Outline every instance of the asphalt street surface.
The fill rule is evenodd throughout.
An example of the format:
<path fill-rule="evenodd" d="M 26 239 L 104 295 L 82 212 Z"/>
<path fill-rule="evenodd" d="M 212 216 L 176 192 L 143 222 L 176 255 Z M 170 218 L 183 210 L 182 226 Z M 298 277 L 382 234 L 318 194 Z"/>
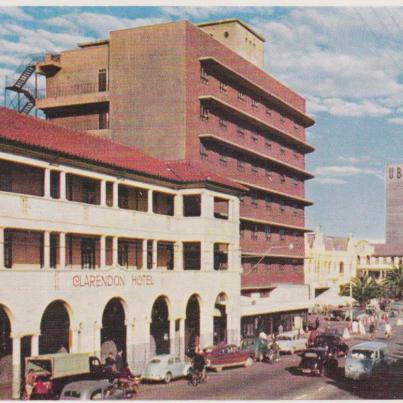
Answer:
<path fill-rule="evenodd" d="M 297 355 L 282 355 L 280 361 L 274 364 L 262 363 L 255 363 L 251 368 L 239 368 L 227 369 L 217 373 L 208 371 L 208 382 L 194 387 L 188 384 L 186 380 L 177 380 L 167 385 L 163 384 L 140 384 L 140 394 L 135 398 L 143 400 L 223 400 L 227 399 L 236 400 L 247 400 L 262 399 L 279 400 L 285 399 L 289 400 L 368 399 L 403 399 L 403 326 L 393 326 L 393 334 L 391 339 L 385 340 L 381 327 L 376 334 L 375 340 L 388 342 L 391 357 L 394 361 L 389 374 L 382 378 L 359 383 L 347 380 L 344 376 L 344 358 L 339 359 L 339 367 L 337 373 L 331 378 L 300 375 L 297 367 L 301 358 Z M 349 346 L 369 340 L 369 336 L 360 336 L 348 341 Z M 344 327 L 346 323 L 331 323 L 331 327 Z"/>

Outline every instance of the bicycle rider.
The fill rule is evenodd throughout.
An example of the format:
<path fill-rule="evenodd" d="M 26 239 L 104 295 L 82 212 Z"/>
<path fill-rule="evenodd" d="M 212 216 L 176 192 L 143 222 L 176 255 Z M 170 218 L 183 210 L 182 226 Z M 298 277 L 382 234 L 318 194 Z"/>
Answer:
<path fill-rule="evenodd" d="M 193 359 L 193 364 L 192 366 L 194 371 L 199 374 L 202 381 L 206 381 L 206 361 L 204 356 L 200 351 L 196 351 L 195 355 Z"/>

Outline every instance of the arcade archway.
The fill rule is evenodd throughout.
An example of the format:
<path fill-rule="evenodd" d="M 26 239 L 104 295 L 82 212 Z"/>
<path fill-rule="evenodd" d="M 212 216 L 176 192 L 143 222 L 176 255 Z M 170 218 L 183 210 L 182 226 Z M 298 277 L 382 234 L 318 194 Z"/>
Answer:
<path fill-rule="evenodd" d="M 166 297 L 160 296 L 154 303 L 152 308 L 150 330 L 151 346 L 151 350 L 156 350 L 151 352 L 151 354 L 155 353 L 156 355 L 163 354 L 168 354 L 170 351 L 170 336 L 173 337 L 175 336 L 169 334 L 169 312 L 168 303 Z"/>
<path fill-rule="evenodd" d="M 9 316 L 4 308 L 0 305 L 0 369 L 0 384 L 11 384 L 12 376 L 12 350 L 11 327 L 11 322 Z"/>
<path fill-rule="evenodd" d="M 122 350 L 124 359 L 126 359 L 126 336 L 125 311 L 122 302 L 119 298 L 112 298 L 107 304 L 104 309 L 102 319 L 101 342 L 101 351 L 103 350 L 102 346 L 106 346 L 109 351 L 103 352 L 107 355 L 111 351 L 114 355 L 118 351 Z"/>
<path fill-rule="evenodd" d="M 50 354 L 58 352 L 62 348 L 70 352 L 71 342 L 70 319 L 66 304 L 62 301 L 55 301 L 47 306 L 42 316 L 40 328 L 41 332 L 39 339 L 39 354 Z"/>
<path fill-rule="evenodd" d="M 220 343 L 227 342 L 227 314 L 228 298 L 225 293 L 221 293 L 217 296 L 214 308 L 214 337 L 213 341 L 215 345 Z"/>
<path fill-rule="evenodd" d="M 185 351 L 186 355 L 191 356 L 193 355 L 195 350 L 200 344 L 200 308 L 199 299 L 197 295 L 193 295 L 189 298 L 186 309 L 185 330 Z"/>

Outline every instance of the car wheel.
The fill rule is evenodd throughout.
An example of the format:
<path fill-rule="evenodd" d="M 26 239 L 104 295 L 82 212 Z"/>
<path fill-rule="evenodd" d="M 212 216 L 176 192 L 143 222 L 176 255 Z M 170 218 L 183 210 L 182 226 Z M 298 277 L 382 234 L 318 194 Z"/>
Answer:
<path fill-rule="evenodd" d="M 167 372 L 164 377 L 164 381 L 166 385 L 167 384 L 171 382 L 173 378 L 172 374 L 171 372 Z"/>
<path fill-rule="evenodd" d="M 253 365 L 253 359 L 250 357 L 248 357 L 244 364 L 245 367 L 249 367 Z"/>

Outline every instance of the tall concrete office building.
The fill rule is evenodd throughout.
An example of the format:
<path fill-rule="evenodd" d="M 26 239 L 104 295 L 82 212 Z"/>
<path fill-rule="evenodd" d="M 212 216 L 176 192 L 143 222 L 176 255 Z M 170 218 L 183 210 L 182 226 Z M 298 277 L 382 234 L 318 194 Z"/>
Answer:
<path fill-rule="evenodd" d="M 385 179 L 386 221 L 386 244 L 403 244 L 403 164 L 386 165 Z"/>
<path fill-rule="evenodd" d="M 306 113 L 304 98 L 268 74 L 264 70 L 264 38 L 241 20 L 232 19 L 195 25 L 184 21 L 112 31 L 108 39 L 82 44 L 76 49 L 64 51 L 56 55 L 47 54 L 43 61 L 37 64 L 37 70 L 46 76 L 46 96 L 36 104 L 53 123 L 67 127 L 81 129 L 125 143 L 163 160 L 197 161 L 202 166 L 234 180 L 248 188 L 248 192 L 241 200 L 241 213 L 240 220 L 242 263 L 244 271 L 242 279 L 242 293 L 246 296 L 253 292 L 267 294 L 280 283 L 304 284 L 304 208 L 312 204 L 304 195 L 304 182 L 314 176 L 305 170 L 305 155 L 315 149 L 306 142 L 305 129 L 315 123 Z"/>

